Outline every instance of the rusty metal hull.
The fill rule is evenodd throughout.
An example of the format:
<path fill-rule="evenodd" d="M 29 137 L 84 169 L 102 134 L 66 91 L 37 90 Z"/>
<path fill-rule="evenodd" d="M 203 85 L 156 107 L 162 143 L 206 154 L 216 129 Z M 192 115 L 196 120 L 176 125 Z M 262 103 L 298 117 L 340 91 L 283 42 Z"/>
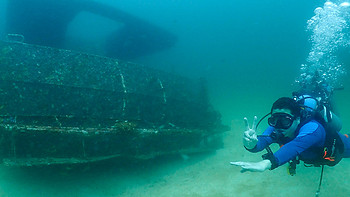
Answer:
<path fill-rule="evenodd" d="M 67 127 L 37 126 L 0 124 L 1 142 L 1 153 L 3 164 L 10 166 L 31 166 L 46 165 L 69 164 L 87 163 L 116 158 L 121 157 L 126 157 L 136 159 L 148 159 L 160 156 L 172 154 L 190 154 L 208 151 L 213 151 L 221 145 L 220 133 L 216 135 L 205 133 L 201 130 L 175 129 L 135 129 L 131 128 L 132 123 L 124 122 L 117 126 L 106 128 L 89 128 Z"/>
<path fill-rule="evenodd" d="M 70 51 L 20 43 L 0 42 L 0 148 L 0 157 L 5 165 L 47 165 L 77 163 L 86 163 L 119 157 L 129 157 L 137 159 L 145 159 L 167 154 L 190 153 L 202 152 L 220 147 L 221 141 L 220 133 L 226 129 L 221 123 L 220 116 L 209 104 L 203 83 L 199 83 L 183 77 L 155 70 L 142 66 L 109 58 Z"/>

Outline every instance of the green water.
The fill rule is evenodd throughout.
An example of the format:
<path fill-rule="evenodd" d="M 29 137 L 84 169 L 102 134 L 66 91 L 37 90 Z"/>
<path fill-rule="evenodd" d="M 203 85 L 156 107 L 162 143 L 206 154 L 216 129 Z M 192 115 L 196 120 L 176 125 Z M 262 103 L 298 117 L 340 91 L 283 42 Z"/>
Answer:
<path fill-rule="evenodd" d="M 270 111 L 272 102 L 282 96 L 290 96 L 298 87 L 292 84 L 298 75 L 300 65 L 305 63 L 310 49 L 309 34 L 306 30 L 306 21 L 314 15 L 313 10 L 318 6 L 323 5 L 324 1 L 307 1 L 303 0 L 291 1 L 264 0 L 242 1 L 166 1 L 155 0 L 146 2 L 134 0 L 118 4 L 124 8 L 150 20 L 154 20 L 179 35 L 179 41 L 174 49 L 133 60 L 151 67 L 187 76 L 192 78 L 205 77 L 208 81 L 211 102 L 222 115 L 223 123 L 231 126 L 231 130 L 224 134 L 224 147 L 211 154 L 190 156 L 177 156 L 135 163 L 126 161 L 105 163 L 96 165 L 71 168 L 58 167 L 38 168 L 20 168 L 0 167 L 0 197 L 20 197 L 24 196 L 41 197 L 45 196 L 90 197 L 117 197 L 161 196 L 168 197 L 223 197 L 240 196 L 244 197 L 299 196 L 303 197 L 315 196 L 320 175 L 320 168 L 307 168 L 302 165 L 297 166 L 297 175 L 293 177 L 286 174 L 286 166 L 262 173 L 240 173 L 240 168 L 229 165 L 229 161 L 261 161 L 261 154 L 250 154 L 242 146 L 243 116 L 251 120 L 254 115 L 261 117 Z M 350 196 L 350 170 L 350 159 L 345 159 L 335 167 L 326 167 L 320 195 L 325 197 L 342 196 Z M 347 74 L 342 80 L 345 89 L 334 94 L 337 111 L 343 122 L 342 133 L 350 133 L 350 80 Z M 348 73 L 350 62 L 347 49 L 341 59 Z M 262 122 L 260 133 L 267 123 Z"/>

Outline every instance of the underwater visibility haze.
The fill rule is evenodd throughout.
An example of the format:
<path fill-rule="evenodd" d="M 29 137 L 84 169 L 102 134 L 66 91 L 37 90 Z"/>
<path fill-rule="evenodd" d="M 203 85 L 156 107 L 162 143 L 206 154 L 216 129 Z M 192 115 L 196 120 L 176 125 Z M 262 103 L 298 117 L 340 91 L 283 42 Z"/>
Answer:
<path fill-rule="evenodd" d="M 136 87 L 142 89 L 148 76 L 142 74 L 160 71 L 171 74 L 150 81 L 162 90 L 155 89 L 151 94 L 160 95 L 164 104 L 167 98 L 163 90 L 172 74 L 180 76 L 172 90 L 180 92 L 192 88 L 181 84 L 185 83 L 184 77 L 195 81 L 204 80 L 208 88 L 203 91 L 209 95 L 203 99 L 212 105 L 209 111 L 199 109 L 194 114 L 187 112 L 196 107 L 183 105 L 173 106 L 174 114 L 189 114 L 193 119 L 182 118 L 202 126 L 211 118 L 231 127 L 230 131 L 222 133 L 223 146 L 214 152 L 196 155 L 179 154 L 149 160 L 135 161 L 129 158 L 122 161 L 101 162 L 97 164 L 59 167 L 0 167 L 0 196 L 18 197 L 25 196 L 163 196 L 212 196 L 314 196 L 319 180 L 320 168 L 309 168 L 299 165 L 297 175 L 293 177 L 288 176 L 284 167 L 265 173 L 242 173 L 229 165 L 229 161 L 241 159 L 255 161 L 261 158 L 261 154 L 250 154 L 243 148 L 242 137 L 244 129 L 243 116 L 252 119 L 255 114 L 260 118 L 270 111 L 272 103 L 279 97 L 292 96 L 292 92 L 301 88 L 313 90 L 317 86 L 326 85 L 331 88 L 335 111 L 343 121 L 342 133 L 350 133 L 350 79 L 348 75 L 350 64 L 350 3 L 345 0 L 326 1 L 322 0 L 223 0 L 219 1 L 209 0 L 133 0 L 123 1 L 101 0 L 59 0 L 2 0 L 0 4 L 0 40 L 5 40 L 10 35 L 23 34 L 25 43 L 96 54 L 100 59 L 90 59 L 86 65 L 93 66 L 105 56 L 119 59 L 115 61 L 109 60 L 105 67 L 88 73 L 102 73 L 111 78 L 121 78 L 121 88 L 125 88 L 121 69 L 113 69 L 113 63 L 134 69 L 128 70 L 134 77 L 132 81 Z M 335 167 L 326 167 L 320 196 L 348 196 L 350 192 L 350 159 L 345 159 Z M 70 62 L 79 65 L 75 76 L 60 79 L 44 78 L 52 84 L 61 85 L 74 78 L 74 85 L 87 81 L 91 82 L 93 91 L 109 83 L 107 79 L 99 78 L 97 87 L 92 83 L 95 78 L 83 73 L 86 69 L 79 62 L 82 55 L 75 55 Z M 149 123 L 161 115 L 145 107 L 134 111 L 150 110 L 143 114 Z M 115 113 L 109 104 L 116 96 L 110 93 L 104 104 L 106 116 Z M 56 53 L 53 49 L 49 54 L 54 54 L 47 64 L 64 55 L 62 51 Z M 26 55 L 33 58 L 41 52 L 28 50 Z M 197 101 L 180 93 L 174 97 Z M 66 105 L 78 109 L 80 105 L 78 101 Z M 116 99 L 124 108 L 126 97 Z M 36 75 L 29 72 L 17 77 L 29 76 L 35 79 Z M 0 57 L 0 65 L 4 65 L 7 57 Z M 181 122 L 181 118 L 174 115 L 171 120 Z M 31 98 L 31 102 L 40 104 L 40 99 Z M 124 128 L 130 128 L 129 124 L 119 123 Z M 147 144 L 134 146 L 141 147 L 147 149 Z M 60 91 L 51 91 L 55 95 L 59 95 Z M 267 122 L 262 122 L 260 128 L 266 126 Z M 38 104 L 38 114 L 42 113 Z M 88 96 L 82 100 L 90 101 Z M 119 60 L 127 63 L 118 64 Z M 111 89 L 118 89 L 111 84 Z"/>

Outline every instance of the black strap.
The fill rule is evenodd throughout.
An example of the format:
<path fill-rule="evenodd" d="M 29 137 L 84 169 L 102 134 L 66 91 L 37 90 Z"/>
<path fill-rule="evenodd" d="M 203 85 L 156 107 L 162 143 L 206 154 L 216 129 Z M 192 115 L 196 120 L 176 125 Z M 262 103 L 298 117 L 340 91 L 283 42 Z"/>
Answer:
<path fill-rule="evenodd" d="M 266 148 L 267 152 L 266 154 L 262 155 L 262 158 L 265 160 L 270 160 L 271 164 L 271 166 L 270 170 L 272 170 L 278 167 L 278 164 L 276 158 L 275 158 L 271 149 L 268 145 Z"/>

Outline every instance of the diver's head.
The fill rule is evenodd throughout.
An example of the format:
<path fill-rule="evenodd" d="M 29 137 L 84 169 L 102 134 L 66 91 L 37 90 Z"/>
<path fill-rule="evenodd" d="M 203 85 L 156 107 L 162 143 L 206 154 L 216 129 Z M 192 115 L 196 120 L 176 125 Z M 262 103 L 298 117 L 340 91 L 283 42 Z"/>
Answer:
<path fill-rule="evenodd" d="M 296 101 L 294 99 L 286 97 L 282 97 L 277 100 L 273 105 L 271 109 L 271 117 L 269 117 L 268 121 L 269 125 L 275 128 L 277 132 L 283 134 L 284 137 L 293 138 L 296 130 L 298 126 L 300 123 L 300 107 Z"/>

